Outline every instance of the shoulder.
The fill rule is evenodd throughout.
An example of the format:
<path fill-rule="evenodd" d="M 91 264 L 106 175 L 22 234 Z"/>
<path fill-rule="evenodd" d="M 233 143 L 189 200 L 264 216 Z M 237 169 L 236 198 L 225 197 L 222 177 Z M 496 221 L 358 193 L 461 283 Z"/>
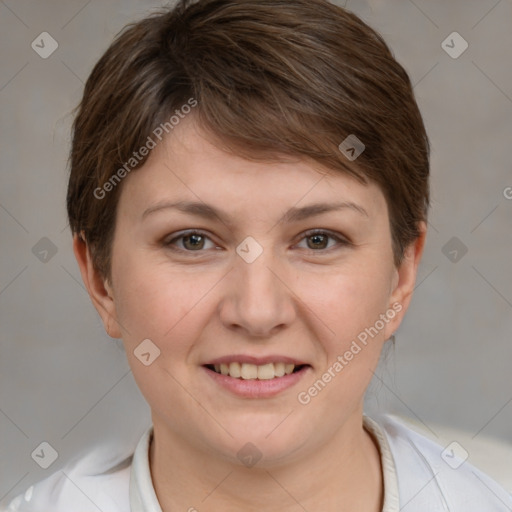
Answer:
<path fill-rule="evenodd" d="M 132 455 L 128 456 L 106 469 L 100 461 L 104 463 L 104 456 L 97 450 L 56 472 L 45 479 L 31 486 L 22 494 L 18 496 L 8 504 L 0 505 L 0 512 L 71 512 L 95 512 L 102 510 L 113 512 L 129 512 L 129 484 Z"/>
<path fill-rule="evenodd" d="M 395 464 L 401 507 L 401 512 L 430 512 L 435 511 L 466 512 L 510 512 L 512 508 L 512 496 L 492 479 L 469 462 L 470 455 L 461 444 L 455 441 L 443 446 L 436 443 L 411 428 L 403 422 L 392 416 L 387 415 L 376 418 L 375 422 L 384 433 Z"/>

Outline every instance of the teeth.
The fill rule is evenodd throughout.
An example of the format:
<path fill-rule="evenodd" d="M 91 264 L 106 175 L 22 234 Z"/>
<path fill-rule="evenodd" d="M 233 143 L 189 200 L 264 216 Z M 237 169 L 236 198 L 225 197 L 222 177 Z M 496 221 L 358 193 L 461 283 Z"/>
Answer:
<path fill-rule="evenodd" d="M 285 375 L 285 364 L 283 363 L 275 363 L 274 366 L 274 372 L 276 377 L 281 377 Z"/>
<path fill-rule="evenodd" d="M 263 365 L 257 367 L 257 378 L 260 380 L 268 380 L 274 378 L 275 375 L 274 364 L 270 363 L 269 364 Z"/>
<path fill-rule="evenodd" d="M 294 364 L 286 364 L 281 362 L 275 363 L 269 363 L 262 365 L 257 365 L 245 363 L 232 362 L 228 365 L 223 363 L 219 365 L 214 365 L 215 371 L 223 375 L 228 375 L 234 378 L 241 378 L 245 380 L 253 380 L 257 379 L 262 380 L 268 380 L 293 373 L 295 366 Z"/>
<path fill-rule="evenodd" d="M 293 364 L 285 364 L 285 374 L 289 374 L 293 372 L 295 365 Z"/>
<path fill-rule="evenodd" d="M 256 379 L 258 376 L 258 368 L 256 365 L 243 363 L 241 366 L 241 376 L 243 380 Z"/>
<path fill-rule="evenodd" d="M 239 363 L 235 362 L 234 362 L 229 365 L 229 375 L 232 377 L 236 378 L 240 378 L 241 376 L 241 366 Z"/>

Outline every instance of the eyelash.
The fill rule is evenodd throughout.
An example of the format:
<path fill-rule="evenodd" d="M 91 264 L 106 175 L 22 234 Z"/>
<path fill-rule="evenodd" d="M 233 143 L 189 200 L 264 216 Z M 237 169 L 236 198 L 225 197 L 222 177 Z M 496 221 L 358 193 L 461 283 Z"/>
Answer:
<path fill-rule="evenodd" d="M 197 235 L 201 236 L 213 242 L 206 232 L 198 230 L 190 230 L 182 233 L 168 241 L 164 239 L 163 246 L 176 252 L 201 255 L 209 249 L 200 249 L 196 251 L 178 248 L 174 244 L 178 241 L 188 236 Z M 338 248 L 346 246 L 352 245 L 350 241 L 325 230 L 314 229 L 304 233 L 299 242 L 310 237 L 317 235 L 325 235 L 329 238 L 336 240 Z M 334 247 L 329 248 L 321 249 L 305 249 L 310 253 L 330 252 Z"/>

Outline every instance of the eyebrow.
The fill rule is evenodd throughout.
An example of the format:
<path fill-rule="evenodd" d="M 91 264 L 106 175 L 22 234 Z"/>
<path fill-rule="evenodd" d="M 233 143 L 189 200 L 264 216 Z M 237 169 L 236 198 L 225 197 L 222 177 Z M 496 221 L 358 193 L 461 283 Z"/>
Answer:
<path fill-rule="evenodd" d="M 171 209 L 175 209 L 182 212 L 211 220 L 214 219 L 230 227 L 231 223 L 229 216 L 225 213 L 211 205 L 202 202 L 190 201 L 183 201 L 173 202 L 163 201 L 152 206 L 145 210 L 142 215 L 142 220 L 151 214 L 162 210 Z M 347 201 L 332 203 L 317 203 L 301 207 L 292 207 L 284 214 L 277 224 L 297 222 L 329 212 L 349 209 L 369 218 L 367 211 L 361 206 L 353 202 Z"/>

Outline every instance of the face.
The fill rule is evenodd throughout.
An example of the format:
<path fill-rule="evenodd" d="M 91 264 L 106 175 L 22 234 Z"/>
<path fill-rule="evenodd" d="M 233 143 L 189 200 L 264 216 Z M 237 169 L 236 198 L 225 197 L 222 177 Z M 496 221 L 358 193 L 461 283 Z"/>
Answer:
<path fill-rule="evenodd" d="M 264 456 L 263 465 L 308 455 L 334 438 L 350 421 L 360 421 L 363 396 L 384 344 L 397 328 L 408 305 L 421 247 L 411 245 L 400 268 L 394 266 L 387 204 L 377 185 L 364 185 L 344 174 L 328 171 L 303 160 L 274 163 L 249 161 L 217 149 L 194 122 L 187 119 L 155 149 L 145 166 L 125 178 L 120 199 L 112 255 L 112 285 L 105 284 L 104 293 L 87 284 L 111 337 L 122 337 L 134 376 L 151 409 L 155 431 L 210 455 L 236 461 L 239 449 L 251 441 Z M 83 263 L 84 281 L 92 282 Z"/>

